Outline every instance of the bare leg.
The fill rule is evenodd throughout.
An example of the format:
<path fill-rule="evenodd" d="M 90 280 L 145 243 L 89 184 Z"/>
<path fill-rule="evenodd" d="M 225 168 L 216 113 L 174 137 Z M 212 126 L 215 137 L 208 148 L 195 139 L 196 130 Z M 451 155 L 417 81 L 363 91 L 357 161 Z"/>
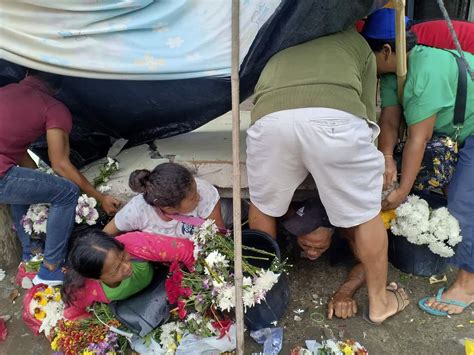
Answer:
<path fill-rule="evenodd" d="M 250 202 L 249 213 L 249 228 L 254 229 L 264 232 L 268 234 L 275 240 L 277 235 L 276 230 L 276 219 L 273 217 L 267 215 L 262 212 L 254 205 Z"/>
<path fill-rule="evenodd" d="M 469 304 L 474 302 L 474 274 L 464 270 L 459 269 L 456 280 L 455 281 L 448 290 L 443 293 L 442 298 L 443 300 L 447 299 L 459 301 L 464 303 Z M 458 306 L 454 305 L 448 305 L 443 303 L 439 303 L 435 301 L 435 296 L 426 301 L 425 304 L 434 309 L 442 311 L 448 312 L 448 314 L 457 314 L 461 313 L 464 309 Z"/>
<path fill-rule="evenodd" d="M 376 322 L 380 322 L 397 313 L 398 305 L 396 295 L 386 290 L 388 265 L 387 254 L 388 245 L 387 234 L 380 215 L 371 220 L 353 228 L 355 252 L 358 258 L 363 265 L 365 273 L 368 290 L 369 302 L 369 316 L 372 321 Z M 398 292 L 404 300 L 405 306 L 409 303 L 406 295 L 401 288 Z"/>

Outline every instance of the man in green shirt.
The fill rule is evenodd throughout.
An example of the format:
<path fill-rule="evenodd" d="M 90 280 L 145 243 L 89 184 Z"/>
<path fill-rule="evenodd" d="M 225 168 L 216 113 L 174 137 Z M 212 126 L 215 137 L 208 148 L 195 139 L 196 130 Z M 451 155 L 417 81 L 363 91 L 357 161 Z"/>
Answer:
<path fill-rule="evenodd" d="M 359 259 L 363 265 L 367 280 L 370 309 L 367 319 L 379 323 L 400 311 L 409 303 L 405 292 L 401 289 L 386 289 L 387 275 L 387 235 L 380 217 L 384 163 L 382 155 L 373 143 L 379 132 L 378 126 L 372 122 L 375 118 L 376 71 L 374 56 L 364 39 L 352 28 L 345 31 L 316 39 L 286 49 L 273 56 L 266 65 L 255 88 L 255 106 L 252 112 L 252 124 L 247 133 L 247 172 L 251 204 L 249 214 L 250 228 L 261 230 L 276 238 L 276 218 L 285 214 L 296 189 L 310 173 L 314 179 L 322 202 L 333 226 L 347 229 L 354 241 Z"/>
<path fill-rule="evenodd" d="M 467 99 L 463 126 L 458 137 L 454 125 L 454 109 L 456 100 L 459 69 L 456 60 L 452 54 L 445 50 L 420 46 L 416 46 L 416 38 L 409 30 L 407 34 L 408 72 L 403 94 L 403 102 L 399 103 L 396 94 L 397 86 L 392 74 L 396 72 L 397 55 L 395 51 L 395 14 L 393 9 L 383 9 L 377 11 L 368 18 L 363 33 L 376 56 L 378 73 L 382 75 L 381 84 L 382 111 L 381 120 L 382 131 L 378 146 L 386 158 L 385 184 L 389 185 L 396 180 L 396 169 L 394 169 L 393 152 L 398 136 L 398 128 L 403 112 L 408 128 L 408 134 L 404 149 L 401 175 L 399 187 L 389 194 L 383 204 L 384 209 L 393 209 L 402 204 L 410 192 L 420 169 L 426 145 L 434 133 L 444 133 L 459 141 L 461 147 L 455 172 L 448 187 L 448 210 L 459 222 L 463 238 L 450 262 L 459 269 L 456 279 L 449 289 L 440 288 L 436 297 L 425 297 L 419 301 L 419 307 L 432 315 L 441 316 L 462 313 L 474 300 L 474 105 L 474 82 L 467 74 Z M 474 69 L 474 56 L 468 53 L 464 53 L 469 66 Z"/>

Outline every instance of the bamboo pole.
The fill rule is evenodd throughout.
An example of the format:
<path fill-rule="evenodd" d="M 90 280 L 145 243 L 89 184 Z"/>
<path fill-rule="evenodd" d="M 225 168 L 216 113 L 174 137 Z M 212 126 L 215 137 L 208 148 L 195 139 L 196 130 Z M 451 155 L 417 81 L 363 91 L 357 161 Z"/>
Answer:
<path fill-rule="evenodd" d="M 231 82 L 232 104 L 232 146 L 233 168 L 233 223 L 234 245 L 234 253 L 235 257 L 234 262 L 235 300 L 235 310 L 237 334 L 237 344 L 236 351 L 238 355 L 244 355 L 244 316 L 242 298 L 242 285 L 243 281 L 242 264 L 242 241 L 241 218 L 241 183 L 240 160 L 240 86 L 239 78 L 240 22 L 240 4 L 239 0 L 232 0 L 232 63 Z"/>
<path fill-rule="evenodd" d="M 396 71 L 397 77 L 398 97 L 400 103 L 403 103 L 403 92 L 407 74 L 407 67 L 406 44 L 406 35 L 405 12 L 405 0 L 394 0 L 392 2 L 395 8 L 396 12 L 396 43 L 397 63 L 397 67 Z"/>

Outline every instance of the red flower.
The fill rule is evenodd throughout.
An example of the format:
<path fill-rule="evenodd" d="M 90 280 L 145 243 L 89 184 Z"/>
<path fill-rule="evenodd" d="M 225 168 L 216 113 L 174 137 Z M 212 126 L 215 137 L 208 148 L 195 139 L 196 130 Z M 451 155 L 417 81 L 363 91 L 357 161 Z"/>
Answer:
<path fill-rule="evenodd" d="M 230 328 L 233 323 L 232 320 L 228 319 L 229 320 L 225 320 L 215 321 L 210 324 L 215 328 L 215 329 L 219 331 L 219 339 L 223 338 L 229 331 Z"/>
<path fill-rule="evenodd" d="M 181 288 L 180 291 L 180 295 L 186 297 L 184 298 L 189 298 L 192 294 L 192 289 L 188 287 L 184 287 L 186 288 Z"/>
<path fill-rule="evenodd" d="M 178 299 L 178 315 L 180 319 L 184 319 L 185 318 L 187 313 L 186 308 L 186 302 L 184 300 L 180 299 L 179 301 Z"/>
<path fill-rule="evenodd" d="M 165 282 L 165 288 L 169 302 L 171 303 L 169 304 L 175 304 L 178 299 L 179 295 L 179 287 L 175 284 L 171 278 L 168 278 Z"/>

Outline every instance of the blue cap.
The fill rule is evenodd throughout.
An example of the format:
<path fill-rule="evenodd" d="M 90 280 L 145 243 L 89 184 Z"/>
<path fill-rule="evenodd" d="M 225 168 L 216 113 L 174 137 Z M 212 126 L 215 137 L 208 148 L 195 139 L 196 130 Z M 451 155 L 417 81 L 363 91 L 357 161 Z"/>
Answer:
<path fill-rule="evenodd" d="M 382 8 L 369 15 L 366 21 L 363 29 L 361 34 L 367 38 L 384 40 L 388 40 L 390 41 L 395 40 L 396 36 L 396 25 L 395 27 L 396 12 L 394 9 L 388 8 Z M 410 21 L 408 17 L 405 17 L 406 26 L 409 27 Z"/>

